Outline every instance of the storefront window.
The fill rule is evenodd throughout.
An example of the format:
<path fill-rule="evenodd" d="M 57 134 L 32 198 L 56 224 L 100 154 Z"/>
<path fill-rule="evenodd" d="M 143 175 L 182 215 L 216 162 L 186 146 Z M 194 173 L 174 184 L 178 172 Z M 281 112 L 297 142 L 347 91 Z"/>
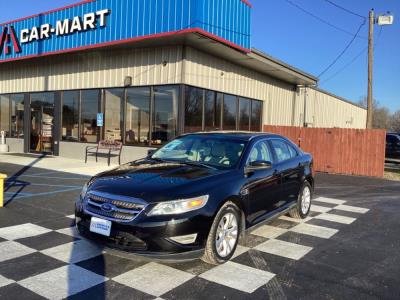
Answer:
<path fill-rule="evenodd" d="M 125 116 L 126 136 L 125 138 L 126 144 L 131 145 L 137 144 L 148 145 L 150 126 L 150 88 L 131 88 L 127 90 L 127 100 Z"/>
<path fill-rule="evenodd" d="M 10 101 L 9 96 L 3 95 L 1 95 L 0 98 L 0 131 L 4 131 L 6 134 L 7 135 L 9 134 L 10 126 Z"/>
<path fill-rule="evenodd" d="M 10 95 L 11 107 L 11 137 L 19 138 L 23 138 L 24 136 L 24 94 L 13 94 L 15 95 Z"/>
<path fill-rule="evenodd" d="M 237 99 L 235 96 L 229 95 L 224 95 L 223 117 L 223 129 L 226 130 L 236 130 L 236 126 L 237 106 Z"/>
<path fill-rule="evenodd" d="M 99 90 L 85 90 L 81 92 L 81 141 L 91 143 L 97 143 L 99 139 L 99 130 L 97 126 L 97 114 L 99 111 L 99 97 L 100 95 Z"/>
<path fill-rule="evenodd" d="M 177 111 L 179 95 L 179 87 L 173 86 L 165 86 L 161 87 L 154 87 L 154 107 L 153 120 L 152 137 L 151 142 L 155 145 L 161 144 L 174 139 L 177 133 Z"/>
<path fill-rule="evenodd" d="M 79 141 L 79 101 L 80 95 L 79 91 L 68 91 L 63 93 L 62 102 L 63 102 L 62 111 L 62 128 L 61 132 L 62 140 L 67 141 Z"/>
<path fill-rule="evenodd" d="M 194 132 L 198 132 L 202 131 L 203 106 L 203 90 L 201 89 L 187 86 L 185 89 L 185 127 L 184 131 L 187 133 Z"/>
<path fill-rule="evenodd" d="M 243 98 L 239 98 L 239 130 L 241 130 L 248 131 L 250 128 L 250 108 L 251 101 L 248 99 Z"/>
<path fill-rule="evenodd" d="M 259 131 L 261 130 L 262 114 L 262 102 L 260 101 L 253 100 L 252 103 L 251 123 L 251 131 Z"/>
<path fill-rule="evenodd" d="M 124 89 L 111 89 L 105 91 L 105 139 L 109 141 L 122 141 L 123 114 L 123 108 L 125 96 Z"/>
<path fill-rule="evenodd" d="M 221 105 L 223 97 L 223 94 L 214 92 L 212 91 L 206 91 L 205 98 L 205 130 L 207 131 L 220 130 L 221 128 Z"/>

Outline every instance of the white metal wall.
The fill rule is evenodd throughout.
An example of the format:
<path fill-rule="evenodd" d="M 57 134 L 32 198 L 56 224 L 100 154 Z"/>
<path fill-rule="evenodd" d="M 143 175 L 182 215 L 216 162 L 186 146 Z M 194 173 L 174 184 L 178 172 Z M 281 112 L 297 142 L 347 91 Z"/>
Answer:
<path fill-rule="evenodd" d="M 44 91 L 79 89 L 123 86 L 125 76 L 132 76 L 134 85 L 169 84 L 180 83 L 182 46 L 167 47 L 146 49 L 129 49 L 72 54 L 60 56 L 52 56 L 39 60 L 30 60 L 0 65 L 0 93 L 10 93 Z M 164 66 L 163 61 L 168 63 Z"/>
<path fill-rule="evenodd" d="M 331 127 L 348 128 L 366 128 L 367 111 L 360 107 L 318 90 L 312 89 L 307 89 L 306 112 L 306 121 L 310 127 L 331 128 Z M 304 94 L 302 93 L 301 97 L 304 98 Z M 304 100 L 299 102 L 304 102 Z"/>
<path fill-rule="evenodd" d="M 0 94 L 11 93 L 112 87 L 122 87 L 126 76 L 132 76 L 134 86 L 161 84 L 175 84 L 182 83 L 264 101 L 263 123 L 273 125 L 300 126 L 304 125 L 304 95 L 302 90 L 297 91 L 295 86 L 251 70 L 222 59 L 189 47 L 183 51 L 182 45 L 144 49 L 119 49 L 54 56 L 38 60 L 29 60 L 11 63 L 0 64 Z M 366 111 L 363 109 L 322 92 L 308 88 L 306 122 L 315 127 L 365 128 Z"/>

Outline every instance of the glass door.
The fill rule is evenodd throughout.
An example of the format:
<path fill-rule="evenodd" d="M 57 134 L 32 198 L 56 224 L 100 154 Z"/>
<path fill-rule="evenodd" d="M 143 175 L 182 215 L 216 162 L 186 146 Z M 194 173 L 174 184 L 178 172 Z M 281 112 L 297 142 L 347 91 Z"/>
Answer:
<path fill-rule="evenodd" d="M 31 101 L 30 105 L 31 115 L 30 142 L 30 152 L 37 153 L 46 153 L 53 154 L 54 150 L 54 139 L 53 135 L 54 131 L 54 93 L 39 93 L 37 94 L 31 94 Z"/>

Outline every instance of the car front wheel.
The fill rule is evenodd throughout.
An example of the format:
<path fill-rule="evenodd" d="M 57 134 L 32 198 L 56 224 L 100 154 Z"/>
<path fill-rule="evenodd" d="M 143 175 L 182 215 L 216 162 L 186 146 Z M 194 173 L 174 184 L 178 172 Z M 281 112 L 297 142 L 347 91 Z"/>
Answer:
<path fill-rule="evenodd" d="M 229 260 L 233 255 L 236 249 L 239 240 L 241 224 L 240 211 L 236 205 L 232 202 L 227 202 L 221 207 L 214 220 L 208 237 L 204 255 L 202 259 L 207 263 L 216 264 L 220 264 Z"/>

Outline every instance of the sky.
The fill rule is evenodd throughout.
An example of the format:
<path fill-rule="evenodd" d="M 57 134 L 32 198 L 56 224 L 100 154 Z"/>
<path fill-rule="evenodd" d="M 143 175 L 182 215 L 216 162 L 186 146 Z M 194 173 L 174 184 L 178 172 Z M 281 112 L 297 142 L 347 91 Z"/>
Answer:
<path fill-rule="evenodd" d="M 333 62 L 349 43 L 363 22 L 362 18 L 335 7 L 326 0 L 248 0 L 253 4 L 252 17 L 252 46 L 261 50 L 287 63 L 313 75 L 317 76 Z M 382 105 L 386 106 L 393 112 L 400 109 L 400 93 L 395 91 L 400 85 L 400 0 L 329 0 L 359 15 L 367 17 L 370 9 L 374 8 L 377 14 L 389 12 L 395 16 L 394 25 L 382 27 L 375 25 L 374 83 L 374 98 Z M 368 21 L 361 29 L 359 36 L 341 58 L 320 79 L 319 87 L 356 103 L 367 94 L 367 47 Z M 22 17 L 78 2 L 77 0 L 23 0 L 5 1 L 1 0 L 0 5 L 0 23 Z M 339 29 L 334 28 L 311 16 L 300 9 L 298 7 L 331 24 Z"/>

